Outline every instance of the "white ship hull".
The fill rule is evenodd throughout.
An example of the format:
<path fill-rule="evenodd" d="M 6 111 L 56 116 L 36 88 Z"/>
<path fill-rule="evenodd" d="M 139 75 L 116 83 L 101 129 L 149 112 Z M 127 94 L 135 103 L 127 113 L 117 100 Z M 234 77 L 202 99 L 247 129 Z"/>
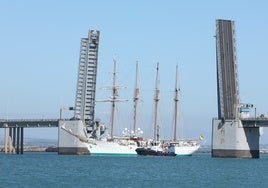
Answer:
<path fill-rule="evenodd" d="M 179 146 L 175 147 L 175 149 L 174 153 L 177 155 L 184 156 L 191 155 L 196 152 L 199 148 L 201 146 Z"/>
<path fill-rule="evenodd" d="M 127 155 L 133 155 L 133 156 L 137 155 L 136 151 L 137 145 L 133 140 L 116 140 L 112 141 L 104 140 L 94 140 L 93 143 L 88 143 L 88 149 L 91 155 L 95 156 L 102 155 Z"/>
<path fill-rule="evenodd" d="M 200 146 L 198 142 L 188 141 L 181 141 L 179 142 L 174 142 L 170 143 L 169 150 L 169 152 L 173 152 L 178 156 L 189 156 L 196 152 L 199 148 Z"/>

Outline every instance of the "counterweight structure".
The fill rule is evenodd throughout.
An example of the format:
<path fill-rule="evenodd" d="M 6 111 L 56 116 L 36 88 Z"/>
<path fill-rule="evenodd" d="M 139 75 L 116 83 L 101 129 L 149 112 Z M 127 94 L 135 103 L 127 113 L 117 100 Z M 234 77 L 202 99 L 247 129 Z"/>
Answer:
<path fill-rule="evenodd" d="M 77 87 L 75 103 L 75 118 L 84 121 L 88 125 L 94 125 L 94 112 L 95 100 L 96 82 L 97 74 L 98 56 L 99 42 L 100 32 L 97 30 L 89 30 L 88 38 L 82 38 L 81 41 L 80 53 L 79 66 L 78 72 Z"/>

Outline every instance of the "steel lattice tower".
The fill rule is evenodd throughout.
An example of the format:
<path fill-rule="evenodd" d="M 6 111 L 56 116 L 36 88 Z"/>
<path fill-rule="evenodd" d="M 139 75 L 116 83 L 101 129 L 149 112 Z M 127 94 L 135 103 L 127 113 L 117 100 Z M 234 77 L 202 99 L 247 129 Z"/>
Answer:
<path fill-rule="evenodd" d="M 94 116 L 95 98 L 96 82 L 97 74 L 98 56 L 99 40 L 100 32 L 97 30 L 89 30 L 88 38 L 82 38 L 81 41 L 80 53 L 79 64 L 77 84 L 77 87 L 75 103 L 75 118 L 83 120 L 86 124 L 91 125 L 94 123 Z"/>

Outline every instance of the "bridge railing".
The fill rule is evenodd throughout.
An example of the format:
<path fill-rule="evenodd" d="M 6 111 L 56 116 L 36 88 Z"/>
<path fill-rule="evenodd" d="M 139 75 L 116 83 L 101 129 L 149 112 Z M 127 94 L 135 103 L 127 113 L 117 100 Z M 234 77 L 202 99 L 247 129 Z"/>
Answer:
<path fill-rule="evenodd" d="M 241 122 L 242 120 L 243 127 L 268 127 L 268 118 L 266 117 L 258 117 L 254 118 L 240 118 Z"/>
<path fill-rule="evenodd" d="M 257 118 L 253 117 L 248 117 L 250 118 L 240 118 L 240 120 L 245 121 L 268 121 L 268 118 L 266 117 L 255 117 Z"/>
<path fill-rule="evenodd" d="M 59 121 L 59 119 L 11 119 L 7 120 L 5 119 L 0 119 L 0 128 L 18 127 L 30 128 L 41 127 L 58 127 Z"/>

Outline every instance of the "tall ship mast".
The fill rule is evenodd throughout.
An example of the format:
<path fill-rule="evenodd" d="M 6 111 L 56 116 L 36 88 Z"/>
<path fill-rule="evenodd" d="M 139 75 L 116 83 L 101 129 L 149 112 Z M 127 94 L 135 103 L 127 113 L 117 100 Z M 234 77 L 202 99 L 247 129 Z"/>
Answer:
<path fill-rule="evenodd" d="M 112 103 L 111 116 L 111 129 L 110 131 L 111 139 L 113 139 L 114 127 L 114 118 L 115 106 L 115 102 L 117 98 L 118 94 L 116 84 L 116 61 L 115 59 L 113 60 L 114 64 L 113 80 L 112 90 L 111 103 Z"/>
<path fill-rule="evenodd" d="M 178 110 L 179 94 L 179 90 L 180 90 L 178 85 L 178 65 L 176 65 L 176 72 L 175 87 L 174 106 L 174 132 L 173 141 L 169 142 L 169 150 L 170 152 L 174 152 L 177 155 L 191 155 L 197 151 L 199 149 L 200 145 L 198 141 L 194 139 L 177 139 L 177 122 Z"/>
<path fill-rule="evenodd" d="M 176 73 L 175 88 L 175 93 L 174 100 L 175 104 L 174 119 L 174 134 L 173 141 L 176 141 L 177 137 L 176 134 L 177 136 L 177 121 L 178 107 L 179 95 L 178 91 L 179 93 L 178 78 L 178 65 L 176 65 Z"/>
<path fill-rule="evenodd" d="M 111 116 L 111 128 L 110 135 L 112 140 L 114 137 L 114 127 L 115 111 L 115 103 L 118 102 L 124 102 L 128 100 L 122 99 L 118 99 L 118 89 L 123 88 L 122 86 L 118 86 L 116 82 L 116 73 L 117 75 L 116 68 L 116 59 L 113 59 L 114 65 L 113 77 L 112 94 L 110 98 L 112 99 L 108 100 L 109 101 L 112 103 Z"/>
<path fill-rule="evenodd" d="M 114 130 L 115 114 L 115 110 L 116 102 L 125 102 L 129 100 L 123 99 L 118 99 L 118 89 L 124 88 L 122 87 L 124 86 L 119 86 L 117 85 L 116 74 L 117 74 L 116 69 L 116 63 L 117 65 L 116 59 L 113 59 L 114 66 L 113 73 L 113 81 L 112 86 L 105 87 L 105 89 L 111 89 L 112 92 L 110 98 L 107 100 L 100 100 L 97 102 L 111 102 L 112 106 L 111 107 L 111 121 L 110 138 L 113 139 L 114 137 Z"/>
<path fill-rule="evenodd" d="M 136 62 L 136 77 L 135 84 L 134 99 L 134 114 L 133 119 L 134 117 L 133 132 L 134 137 L 136 134 L 136 130 L 137 114 L 137 108 L 139 97 L 139 90 L 138 75 L 138 62 Z"/>
<path fill-rule="evenodd" d="M 157 123 L 158 124 L 157 120 L 158 112 L 158 103 L 160 98 L 159 97 L 159 80 L 158 75 L 159 77 L 158 73 L 159 75 L 158 71 L 159 73 L 159 63 L 157 63 L 156 76 L 155 91 L 155 99 L 154 97 L 155 105 L 155 109 L 154 124 L 154 140 L 158 140 L 159 138 L 158 131 L 158 127 Z"/>

